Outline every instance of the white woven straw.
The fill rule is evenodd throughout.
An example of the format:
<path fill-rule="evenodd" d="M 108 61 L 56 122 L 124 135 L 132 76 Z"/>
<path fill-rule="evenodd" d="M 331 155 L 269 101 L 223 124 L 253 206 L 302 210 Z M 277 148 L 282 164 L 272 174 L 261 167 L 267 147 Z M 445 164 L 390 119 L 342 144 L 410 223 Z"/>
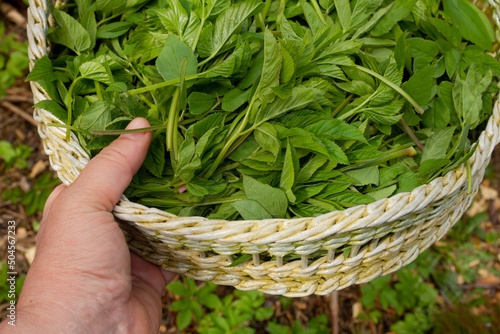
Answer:
<path fill-rule="evenodd" d="M 114 209 L 114 214 L 126 236 L 131 250 L 166 269 L 183 274 L 191 278 L 232 286 L 242 290 L 257 289 L 266 293 L 290 296 L 304 296 L 314 293 L 323 295 L 356 283 L 365 283 L 379 276 L 393 272 L 414 260 L 420 253 L 442 237 L 460 218 L 469 206 L 480 184 L 494 148 L 500 139 L 500 102 L 497 101 L 485 131 L 480 134 L 476 151 L 470 159 L 472 178 L 472 192 L 467 194 L 468 179 L 465 165 L 408 193 L 403 193 L 366 205 L 362 205 L 312 218 L 288 219 L 271 219 L 259 221 L 235 221 L 211 220 L 200 217 L 179 217 L 160 210 L 133 203 L 123 196 Z M 38 129 L 51 164 L 64 184 L 70 185 L 90 159 L 72 132 L 70 142 L 65 141 L 66 129 L 46 125 L 51 122 L 64 123 L 45 110 L 35 109 L 34 116 L 39 125 Z M 29 56 L 31 62 L 48 54 L 46 35 L 49 23 L 47 0 L 30 0 L 28 19 Z M 49 97 L 39 85 L 31 83 L 35 103 Z M 234 267 L 229 267 L 236 254 L 252 254 L 250 261 Z M 351 253 L 345 258 L 341 250 L 352 245 Z M 500 8 L 500 0 L 491 0 L 491 5 Z M 498 23 L 499 17 L 496 13 L 492 16 Z"/>

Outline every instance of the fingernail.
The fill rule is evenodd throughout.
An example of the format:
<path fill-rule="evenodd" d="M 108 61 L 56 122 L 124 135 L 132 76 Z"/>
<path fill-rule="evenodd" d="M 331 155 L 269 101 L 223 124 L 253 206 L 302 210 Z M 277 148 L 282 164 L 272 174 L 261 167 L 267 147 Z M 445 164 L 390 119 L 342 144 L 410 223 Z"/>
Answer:
<path fill-rule="evenodd" d="M 143 128 L 148 127 L 150 126 L 148 121 L 146 119 L 142 118 L 136 118 L 130 122 L 126 128 L 127 130 Z M 131 133 L 120 135 L 124 138 L 131 139 L 138 139 L 145 135 L 146 131 L 145 132 Z"/>

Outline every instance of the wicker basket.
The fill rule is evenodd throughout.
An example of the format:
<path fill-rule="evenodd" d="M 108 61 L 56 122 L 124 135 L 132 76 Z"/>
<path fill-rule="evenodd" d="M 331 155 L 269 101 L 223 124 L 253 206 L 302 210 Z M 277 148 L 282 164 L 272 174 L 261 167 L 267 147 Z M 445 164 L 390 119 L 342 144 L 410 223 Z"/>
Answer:
<path fill-rule="evenodd" d="M 290 296 L 305 296 L 313 293 L 324 295 L 357 283 L 365 283 L 379 276 L 389 274 L 412 262 L 423 251 L 443 236 L 460 218 L 469 206 L 480 184 L 494 148 L 500 139 L 500 101 L 497 101 L 486 129 L 480 136 L 477 149 L 470 159 L 472 175 L 472 193 L 467 194 L 467 173 L 464 165 L 435 180 L 408 193 L 403 193 L 366 205 L 362 205 L 312 218 L 288 219 L 270 219 L 259 221 L 234 221 L 212 220 L 200 217 L 178 217 L 160 210 L 133 203 L 123 196 L 114 209 L 114 214 L 126 236 L 130 249 L 146 259 L 167 269 L 195 279 L 233 286 L 242 290 L 257 289 L 266 293 Z M 51 164 L 64 184 L 69 185 L 74 181 L 90 158 L 79 144 L 74 133 L 68 143 L 65 139 L 66 129 L 47 126 L 50 122 L 63 123 L 45 110 L 35 109 L 34 116 L 39 124 L 38 129 Z M 32 63 L 48 53 L 46 34 L 50 21 L 48 17 L 48 0 L 30 0 L 28 19 L 29 56 Z M 35 102 L 49 98 L 40 86 L 31 82 Z M 236 254 L 252 254 L 250 261 L 229 268 Z M 340 250 L 346 246 L 353 246 L 347 258 Z M 498 12 L 500 1 L 490 0 Z M 498 15 L 493 15 L 498 24 Z"/>

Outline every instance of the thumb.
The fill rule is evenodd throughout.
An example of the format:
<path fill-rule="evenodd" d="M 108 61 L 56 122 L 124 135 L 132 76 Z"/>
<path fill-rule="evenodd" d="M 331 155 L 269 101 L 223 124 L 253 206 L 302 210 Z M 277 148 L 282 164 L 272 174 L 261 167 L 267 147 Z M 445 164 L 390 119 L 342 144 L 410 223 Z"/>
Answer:
<path fill-rule="evenodd" d="M 67 189 L 67 196 L 73 199 L 75 202 L 93 206 L 99 210 L 111 211 L 119 199 L 124 190 L 128 187 L 134 175 L 138 170 L 145 159 L 152 136 L 151 132 L 140 132 L 142 133 L 123 134 L 104 149 L 88 163 L 76 180 Z M 129 123 L 126 129 L 133 129 L 142 128 L 150 126 L 147 120 L 143 118 L 136 118 Z"/>

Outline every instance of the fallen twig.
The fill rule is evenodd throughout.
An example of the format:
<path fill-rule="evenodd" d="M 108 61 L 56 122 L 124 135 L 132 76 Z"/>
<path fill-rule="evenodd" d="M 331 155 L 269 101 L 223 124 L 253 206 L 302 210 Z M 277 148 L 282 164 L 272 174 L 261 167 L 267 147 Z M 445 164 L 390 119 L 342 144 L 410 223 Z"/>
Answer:
<path fill-rule="evenodd" d="M 27 22 L 24 16 L 17 11 L 14 7 L 9 4 L 5 2 L 1 2 L 3 3 L 0 3 L 0 11 L 10 20 L 16 24 L 23 27 L 26 27 L 27 23 Z"/>
<path fill-rule="evenodd" d="M 0 104 L 1 105 L 14 113 L 18 115 L 30 123 L 35 126 L 38 126 L 38 124 L 30 114 L 24 111 L 18 107 L 9 102 L 5 101 L 1 101 Z"/>
<path fill-rule="evenodd" d="M 339 292 L 335 291 L 331 293 L 330 298 L 330 305 L 332 320 L 332 334 L 339 334 L 339 308 L 338 293 Z"/>
<path fill-rule="evenodd" d="M 18 95 L 14 96 L 4 96 L 0 98 L 0 101 L 19 102 L 28 102 L 33 103 L 33 98 L 30 96 L 21 96 Z"/>

